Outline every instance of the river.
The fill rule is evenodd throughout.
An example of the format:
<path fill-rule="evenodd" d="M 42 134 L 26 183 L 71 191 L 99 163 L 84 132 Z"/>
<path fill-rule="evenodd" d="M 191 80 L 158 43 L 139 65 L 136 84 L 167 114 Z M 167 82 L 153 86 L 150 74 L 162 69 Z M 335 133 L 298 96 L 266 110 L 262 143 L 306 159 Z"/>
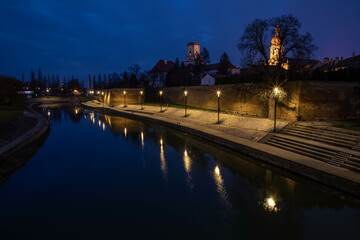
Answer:
<path fill-rule="evenodd" d="M 7 239 L 261 239 L 356 239 L 360 234 L 360 205 L 358 200 L 314 182 L 253 159 L 206 142 L 180 132 L 144 122 L 118 117 L 105 115 L 79 107 L 68 106 L 44 109 L 51 120 L 51 132 L 43 146 L 28 160 L 27 164 L 12 175 L 0 189 L 0 239 Z"/>

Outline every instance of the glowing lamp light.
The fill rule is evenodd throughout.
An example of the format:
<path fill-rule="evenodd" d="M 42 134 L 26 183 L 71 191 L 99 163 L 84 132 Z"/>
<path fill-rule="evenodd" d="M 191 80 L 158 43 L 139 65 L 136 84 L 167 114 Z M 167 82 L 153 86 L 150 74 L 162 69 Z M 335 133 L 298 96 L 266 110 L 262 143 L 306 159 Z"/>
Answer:
<path fill-rule="evenodd" d="M 274 90 L 275 95 L 278 95 L 280 92 L 279 88 L 277 87 L 275 87 Z"/>
<path fill-rule="evenodd" d="M 123 91 L 123 94 L 126 95 L 126 91 Z"/>
<path fill-rule="evenodd" d="M 220 170 L 218 166 L 216 166 L 214 172 L 218 175 L 220 175 Z"/>
<path fill-rule="evenodd" d="M 104 95 L 104 92 L 100 93 L 103 95 Z"/>
<path fill-rule="evenodd" d="M 188 156 L 187 151 L 186 149 L 184 152 L 185 157 L 186 156 Z"/>
<path fill-rule="evenodd" d="M 143 91 L 140 91 L 140 95 L 143 95 Z"/>
<path fill-rule="evenodd" d="M 275 202 L 272 198 L 268 198 L 267 201 L 268 206 L 272 208 L 275 207 Z"/>
<path fill-rule="evenodd" d="M 160 97 L 163 93 L 163 91 L 159 91 Z"/>
<path fill-rule="evenodd" d="M 188 92 L 186 91 L 184 91 L 184 95 L 187 96 Z"/>
<path fill-rule="evenodd" d="M 100 91 L 95 92 L 98 94 L 100 94 Z"/>
<path fill-rule="evenodd" d="M 281 210 L 276 206 L 276 204 L 275 200 L 271 197 L 270 197 L 266 199 L 265 198 L 264 204 L 264 208 L 269 211 L 272 211 L 277 212 Z"/>
<path fill-rule="evenodd" d="M 163 144 L 163 140 L 161 138 L 160 143 L 162 146 Z"/>
<path fill-rule="evenodd" d="M 221 92 L 219 91 L 217 91 L 217 96 L 220 97 Z"/>

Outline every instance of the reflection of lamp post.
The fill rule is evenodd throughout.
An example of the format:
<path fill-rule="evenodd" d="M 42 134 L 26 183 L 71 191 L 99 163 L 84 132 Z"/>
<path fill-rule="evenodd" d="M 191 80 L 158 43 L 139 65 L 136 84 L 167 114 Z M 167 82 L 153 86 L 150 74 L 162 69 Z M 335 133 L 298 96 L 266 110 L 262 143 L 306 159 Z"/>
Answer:
<path fill-rule="evenodd" d="M 188 93 L 185 89 L 184 94 L 185 108 L 185 118 L 187 115 L 187 95 Z"/>
<path fill-rule="evenodd" d="M 124 107 L 126 107 L 126 91 L 123 91 L 124 99 Z"/>
<path fill-rule="evenodd" d="M 219 118 L 220 108 L 220 93 L 222 92 L 218 91 L 217 90 L 218 102 L 218 123 L 217 121 L 218 125 L 220 123 L 219 119 L 221 118 Z"/>
<path fill-rule="evenodd" d="M 277 100 L 278 96 L 280 92 L 281 91 L 277 88 L 279 87 L 275 87 L 273 91 L 274 91 L 274 132 L 276 132 L 276 116 Z"/>
<path fill-rule="evenodd" d="M 145 93 L 142 91 L 140 91 L 140 106 L 141 106 L 140 110 L 142 110 L 142 95 Z"/>
<path fill-rule="evenodd" d="M 160 112 L 162 112 L 162 97 L 163 91 L 160 90 L 159 92 L 160 98 Z"/>

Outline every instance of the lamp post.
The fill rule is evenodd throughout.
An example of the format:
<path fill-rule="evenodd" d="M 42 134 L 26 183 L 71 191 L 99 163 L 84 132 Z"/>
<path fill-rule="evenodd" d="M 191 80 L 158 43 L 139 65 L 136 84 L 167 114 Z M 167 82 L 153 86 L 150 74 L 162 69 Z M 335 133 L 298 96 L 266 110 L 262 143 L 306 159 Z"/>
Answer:
<path fill-rule="evenodd" d="M 126 91 L 123 91 L 124 99 L 124 107 L 126 107 Z"/>
<path fill-rule="evenodd" d="M 184 94 L 185 108 L 185 118 L 187 115 L 187 95 L 188 93 L 185 89 Z"/>
<path fill-rule="evenodd" d="M 162 112 L 162 97 L 163 91 L 161 90 L 159 91 L 160 99 L 160 112 Z"/>
<path fill-rule="evenodd" d="M 220 121 L 220 116 L 219 118 L 220 114 L 219 116 L 220 112 L 220 93 L 222 92 L 218 91 L 217 90 L 218 104 L 218 122 L 217 122 L 219 125 Z"/>
<path fill-rule="evenodd" d="M 104 109 L 104 105 L 105 99 L 104 92 L 101 93 L 103 97 L 103 111 Z"/>
<path fill-rule="evenodd" d="M 277 99 L 280 92 L 279 88 L 277 87 L 275 87 L 273 91 L 274 91 L 274 132 L 276 132 L 276 117 L 277 103 Z"/>
<path fill-rule="evenodd" d="M 140 91 L 141 100 L 140 98 L 141 104 L 141 111 L 143 108 L 143 91 Z"/>

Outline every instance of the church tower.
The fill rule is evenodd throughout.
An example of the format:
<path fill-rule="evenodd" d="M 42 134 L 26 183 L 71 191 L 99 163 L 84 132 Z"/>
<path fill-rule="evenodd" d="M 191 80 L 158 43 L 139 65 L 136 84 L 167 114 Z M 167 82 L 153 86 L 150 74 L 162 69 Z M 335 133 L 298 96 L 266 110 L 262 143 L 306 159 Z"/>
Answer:
<path fill-rule="evenodd" d="M 277 65 L 279 62 L 280 56 L 283 55 L 283 47 L 281 43 L 280 36 L 280 29 L 277 27 L 275 30 L 275 35 L 272 39 L 271 41 L 270 54 L 269 65 Z"/>
<path fill-rule="evenodd" d="M 198 43 L 194 42 L 189 42 L 187 46 L 187 53 L 186 58 L 183 62 L 185 66 L 186 66 L 190 64 L 195 65 L 195 61 L 197 57 L 200 57 L 200 45 Z"/>

